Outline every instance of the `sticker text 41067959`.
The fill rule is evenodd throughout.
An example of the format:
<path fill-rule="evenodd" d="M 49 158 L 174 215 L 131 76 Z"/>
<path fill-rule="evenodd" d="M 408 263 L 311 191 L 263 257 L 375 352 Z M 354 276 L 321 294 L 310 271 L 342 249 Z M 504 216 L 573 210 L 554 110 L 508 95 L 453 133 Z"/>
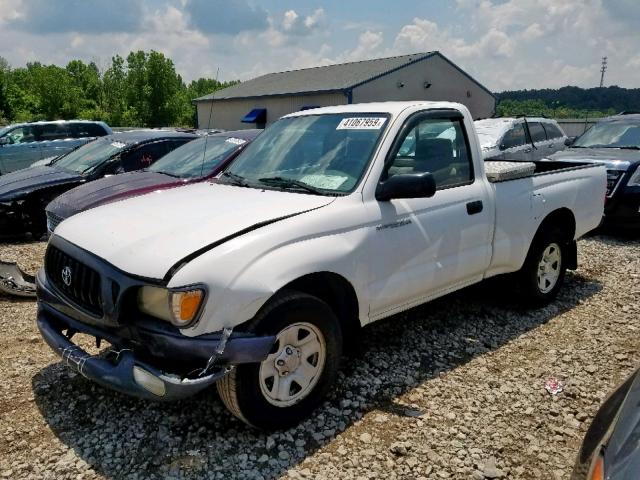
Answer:
<path fill-rule="evenodd" d="M 381 128 L 384 124 L 387 118 L 381 117 L 354 117 L 352 118 L 343 118 L 336 128 L 336 130 L 349 129 L 354 129 L 377 130 Z"/>

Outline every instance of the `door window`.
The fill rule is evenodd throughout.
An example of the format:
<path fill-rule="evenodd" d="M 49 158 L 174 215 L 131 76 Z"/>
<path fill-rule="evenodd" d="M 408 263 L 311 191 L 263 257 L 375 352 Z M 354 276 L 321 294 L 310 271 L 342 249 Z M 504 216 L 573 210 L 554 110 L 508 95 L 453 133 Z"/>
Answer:
<path fill-rule="evenodd" d="M 560 138 L 564 136 L 558 126 L 557 126 L 553 123 L 546 123 L 543 125 L 546 131 L 547 135 L 548 138 L 551 139 Z"/>
<path fill-rule="evenodd" d="M 535 143 L 547 141 L 547 136 L 543 127 L 539 122 L 528 122 L 528 124 L 532 139 Z"/>
<path fill-rule="evenodd" d="M 122 160 L 122 168 L 126 172 L 143 169 L 148 167 L 161 157 L 167 153 L 166 142 L 156 142 L 143 145 L 136 149 L 123 155 Z"/>
<path fill-rule="evenodd" d="M 47 141 L 63 139 L 68 138 L 71 136 L 69 131 L 67 125 L 63 124 L 46 124 L 40 126 L 40 132 L 39 141 Z"/>
<path fill-rule="evenodd" d="M 383 180 L 397 174 L 430 172 L 436 181 L 436 189 L 441 189 L 471 183 L 473 179 L 473 170 L 465 131 L 461 119 L 422 118 L 418 120 L 401 134 L 403 138 L 395 144 L 400 146 L 393 152 L 382 176 Z"/>
<path fill-rule="evenodd" d="M 104 136 L 106 133 L 104 129 L 99 125 L 91 123 L 73 123 L 70 127 L 72 134 L 73 138 L 80 138 L 97 137 Z"/>
<path fill-rule="evenodd" d="M 528 143 L 526 132 L 523 124 L 519 123 L 506 132 L 500 145 L 501 149 L 508 149 L 522 146 Z"/>
<path fill-rule="evenodd" d="M 35 130 L 32 126 L 24 126 L 22 127 L 18 127 L 10 131 L 6 136 L 9 140 L 9 144 L 18 144 L 29 143 L 37 141 Z"/>

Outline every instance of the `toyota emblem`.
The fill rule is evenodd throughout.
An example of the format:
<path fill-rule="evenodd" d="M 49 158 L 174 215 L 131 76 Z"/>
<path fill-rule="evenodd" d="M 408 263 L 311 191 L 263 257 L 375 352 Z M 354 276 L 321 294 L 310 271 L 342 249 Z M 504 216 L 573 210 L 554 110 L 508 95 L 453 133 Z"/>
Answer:
<path fill-rule="evenodd" d="M 66 266 L 62 269 L 61 274 L 62 279 L 63 283 L 67 286 L 71 286 L 72 276 L 72 271 L 70 267 Z"/>

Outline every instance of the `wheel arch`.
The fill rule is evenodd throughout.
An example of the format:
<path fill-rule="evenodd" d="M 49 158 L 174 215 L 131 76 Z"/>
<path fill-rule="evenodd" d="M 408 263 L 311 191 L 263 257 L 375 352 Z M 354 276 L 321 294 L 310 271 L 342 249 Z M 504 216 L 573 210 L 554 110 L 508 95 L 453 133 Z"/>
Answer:
<path fill-rule="evenodd" d="M 327 271 L 323 271 L 304 275 L 288 283 L 278 290 L 274 295 L 283 290 L 293 290 L 309 294 L 326 302 L 339 319 L 343 332 L 345 343 L 356 338 L 361 326 L 359 317 L 360 313 L 359 299 L 353 286 L 346 278 L 339 274 Z"/>
<path fill-rule="evenodd" d="M 576 231 L 576 221 L 573 213 L 569 208 L 563 207 L 550 212 L 540 224 L 533 238 L 527 254 L 527 257 L 531 251 L 531 248 L 540 237 L 542 233 L 554 228 L 558 228 L 565 236 L 566 245 L 569 256 L 567 260 L 567 268 L 574 271 L 577 267 L 577 251 L 575 239 Z"/>

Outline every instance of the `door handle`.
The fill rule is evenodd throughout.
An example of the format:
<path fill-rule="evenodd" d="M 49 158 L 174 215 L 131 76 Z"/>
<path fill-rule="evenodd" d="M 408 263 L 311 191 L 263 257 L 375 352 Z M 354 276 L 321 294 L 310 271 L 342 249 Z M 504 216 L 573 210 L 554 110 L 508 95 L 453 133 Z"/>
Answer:
<path fill-rule="evenodd" d="M 532 149 L 530 148 L 523 150 L 524 153 L 531 153 Z"/>
<path fill-rule="evenodd" d="M 466 204 L 467 212 L 469 215 L 473 215 L 482 212 L 483 208 L 483 202 L 480 200 L 476 201 L 473 201 Z"/>
<path fill-rule="evenodd" d="M 29 145 L 28 148 L 38 148 L 37 145 Z"/>
<path fill-rule="evenodd" d="M 554 144 L 550 144 L 549 146 L 548 144 L 548 148 L 553 148 L 554 146 Z"/>

